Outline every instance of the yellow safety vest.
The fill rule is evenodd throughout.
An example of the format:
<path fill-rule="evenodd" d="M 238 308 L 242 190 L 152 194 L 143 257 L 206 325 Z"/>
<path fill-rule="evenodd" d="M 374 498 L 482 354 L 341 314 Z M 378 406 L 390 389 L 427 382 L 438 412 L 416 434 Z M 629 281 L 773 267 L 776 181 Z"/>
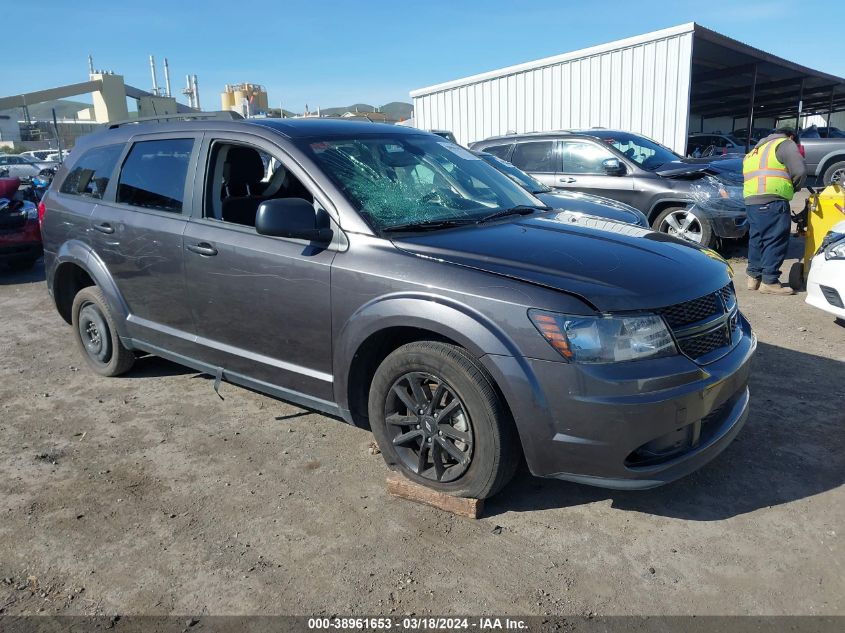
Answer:
<path fill-rule="evenodd" d="M 787 139 L 782 137 L 768 142 L 759 147 L 755 148 L 744 157 L 743 165 L 744 186 L 743 190 L 744 198 L 761 195 L 775 195 L 789 201 L 794 197 L 794 190 L 791 178 L 785 165 L 779 161 L 776 155 L 777 147 Z"/>

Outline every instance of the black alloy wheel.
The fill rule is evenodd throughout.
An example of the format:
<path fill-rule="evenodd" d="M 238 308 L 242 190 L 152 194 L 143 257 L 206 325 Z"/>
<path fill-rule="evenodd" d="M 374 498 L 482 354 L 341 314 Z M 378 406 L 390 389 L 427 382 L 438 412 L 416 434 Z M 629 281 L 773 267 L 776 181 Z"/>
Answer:
<path fill-rule="evenodd" d="M 401 376 L 392 386 L 385 401 L 384 416 L 391 442 L 405 465 L 421 477 L 440 482 L 449 482 L 460 478 L 468 469 L 472 461 L 474 444 L 472 424 L 464 404 L 452 388 L 440 377 L 424 372 L 410 372 Z"/>
<path fill-rule="evenodd" d="M 425 340 L 407 343 L 394 350 L 379 365 L 372 378 L 368 398 L 368 415 L 370 426 L 387 465 L 414 482 L 451 495 L 482 499 L 495 494 L 511 479 L 522 456 L 520 443 L 515 424 L 492 378 L 480 361 L 465 349 L 446 342 Z"/>

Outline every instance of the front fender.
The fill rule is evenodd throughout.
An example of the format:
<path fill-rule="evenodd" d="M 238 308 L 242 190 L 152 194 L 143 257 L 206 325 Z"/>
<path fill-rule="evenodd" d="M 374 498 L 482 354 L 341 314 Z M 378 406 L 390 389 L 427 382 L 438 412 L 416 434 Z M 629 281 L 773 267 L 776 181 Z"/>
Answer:
<path fill-rule="evenodd" d="M 378 332 L 393 327 L 409 327 L 427 330 L 454 341 L 479 358 L 487 354 L 506 356 L 517 356 L 518 352 L 514 344 L 495 322 L 468 306 L 438 295 L 419 292 L 403 292 L 375 298 L 358 308 L 347 320 L 335 338 L 333 364 L 335 376 L 335 399 L 343 408 L 347 408 L 349 374 L 353 359 L 358 350 L 367 339 Z"/>
<path fill-rule="evenodd" d="M 59 299 L 54 285 L 63 265 L 75 265 L 85 271 L 102 292 L 116 321 L 115 325 L 121 338 L 128 336 L 125 326 L 126 319 L 129 315 L 129 309 L 106 265 L 90 246 L 79 240 L 70 240 L 62 244 L 49 265 L 47 276 L 50 290 L 56 303 Z"/>
<path fill-rule="evenodd" d="M 552 426 L 545 395 L 538 379 L 512 339 L 492 320 L 468 306 L 438 295 L 415 292 L 389 295 L 377 298 L 361 306 L 347 321 L 336 338 L 334 355 L 335 399 L 342 411 L 349 411 L 349 384 L 354 357 L 364 342 L 377 333 L 392 327 L 412 327 L 429 331 L 454 341 L 475 356 L 490 374 L 498 386 L 513 416 L 528 463 L 534 465 L 534 457 L 540 449 L 535 444 L 535 437 L 550 437 Z"/>
<path fill-rule="evenodd" d="M 845 154 L 842 147 L 841 147 L 829 152 L 820 158 L 813 175 L 817 177 L 823 176 L 825 170 L 829 164 L 838 160 L 845 160 Z"/>

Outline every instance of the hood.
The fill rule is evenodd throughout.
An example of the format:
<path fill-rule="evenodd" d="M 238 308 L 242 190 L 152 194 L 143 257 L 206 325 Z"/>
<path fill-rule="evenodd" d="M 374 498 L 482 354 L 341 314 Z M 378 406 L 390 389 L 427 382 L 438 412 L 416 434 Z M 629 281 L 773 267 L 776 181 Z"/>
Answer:
<path fill-rule="evenodd" d="M 617 311 L 651 309 L 668 306 L 705 295 L 722 287 L 730 281 L 728 264 L 717 254 L 691 243 L 632 225 L 607 221 L 578 213 L 550 212 L 545 214 L 476 227 L 464 227 L 399 238 L 394 241 L 396 247 L 407 252 L 548 287 L 581 297 L 600 311 Z"/>
<path fill-rule="evenodd" d="M 696 179 L 709 175 L 724 176 L 731 180 L 742 177 L 742 158 L 723 158 L 716 160 L 710 160 L 704 162 L 689 160 L 679 160 L 666 163 L 654 172 L 658 175 L 666 178 L 687 179 Z"/>
<path fill-rule="evenodd" d="M 546 205 L 554 209 L 578 212 L 590 215 L 609 219 L 614 221 L 648 227 L 648 222 L 644 214 L 635 208 L 620 202 L 594 195 L 577 192 L 556 192 L 533 194 Z"/>

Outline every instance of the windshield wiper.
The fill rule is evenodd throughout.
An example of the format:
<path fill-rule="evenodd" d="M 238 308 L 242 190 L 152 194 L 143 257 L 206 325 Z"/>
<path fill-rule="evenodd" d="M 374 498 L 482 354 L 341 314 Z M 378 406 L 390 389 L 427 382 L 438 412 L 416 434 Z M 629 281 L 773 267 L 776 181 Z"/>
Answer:
<path fill-rule="evenodd" d="M 475 223 L 475 220 L 465 218 L 455 219 L 431 220 L 407 223 L 390 226 L 383 228 L 381 232 L 427 231 L 430 230 L 436 230 Z"/>
<path fill-rule="evenodd" d="M 478 224 L 513 215 L 529 215 L 533 213 L 537 210 L 550 210 L 550 207 L 546 206 L 537 206 L 520 205 L 505 209 L 494 212 L 475 221 Z"/>

